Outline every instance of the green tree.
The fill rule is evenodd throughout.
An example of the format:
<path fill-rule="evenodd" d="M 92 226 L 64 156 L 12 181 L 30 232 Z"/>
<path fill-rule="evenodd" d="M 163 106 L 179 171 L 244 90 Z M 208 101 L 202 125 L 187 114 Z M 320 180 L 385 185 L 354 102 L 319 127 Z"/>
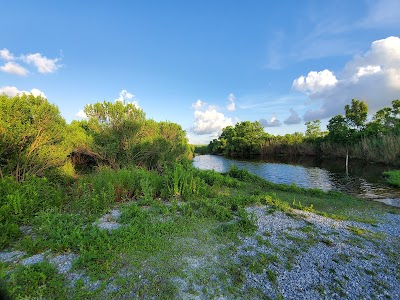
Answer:
<path fill-rule="evenodd" d="M 105 101 L 92 104 L 86 105 L 84 111 L 89 119 L 88 126 L 90 130 L 89 134 L 93 136 L 94 140 L 94 151 L 107 161 L 115 168 L 134 163 L 135 155 L 134 151 L 141 138 L 142 128 L 145 121 L 145 115 L 143 111 L 131 103 L 125 104 L 119 101 L 114 103 Z"/>
<path fill-rule="evenodd" d="M 329 132 L 328 135 L 328 139 L 333 142 L 336 143 L 342 144 L 346 144 L 349 139 L 350 139 L 352 135 L 352 131 L 349 127 L 345 117 L 341 115 L 336 115 L 335 117 L 331 118 L 328 122 L 327 128 Z"/>
<path fill-rule="evenodd" d="M 347 123 L 350 127 L 355 129 L 360 132 L 361 131 L 365 128 L 367 118 L 368 114 L 368 107 L 366 103 L 364 101 L 360 100 L 352 99 L 351 106 L 347 105 L 345 107 L 345 111 L 346 121 Z"/>
<path fill-rule="evenodd" d="M 230 126 L 224 128 L 218 140 L 214 140 L 210 143 L 210 147 L 213 153 L 221 153 L 223 150 L 223 153 L 229 156 L 234 156 L 247 157 L 260 154 L 261 145 L 266 137 L 267 135 L 264 130 L 261 124 L 258 122 L 245 121 L 237 123 L 234 127 Z"/>
<path fill-rule="evenodd" d="M 383 108 L 376 113 L 372 121 L 368 125 L 367 123 L 368 131 L 369 135 L 379 135 L 392 133 L 396 134 L 400 134 L 400 100 L 392 100 L 392 107 L 387 107 Z"/>
<path fill-rule="evenodd" d="M 105 101 L 85 106 L 85 112 L 89 118 L 88 127 L 89 134 L 93 136 L 94 140 L 94 151 L 115 168 L 133 164 L 147 167 L 151 169 L 160 169 L 165 164 L 172 163 L 177 160 L 188 158 L 192 155 L 192 150 L 189 145 L 186 137 L 186 133 L 179 125 L 169 122 L 157 122 L 153 120 L 146 120 L 144 112 L 131 103 L 123 103 L 119 101 L 113 103 Z"/>
<path fill-rule="evenodd" d="M 24 94 L 13 97 L 9 97 L 5 95 L 0 95 L 0 175 L 10 175 L 15 177 L 17 181 L 24 180 L 27 175 L 43 175 L 45 171 L 63 165 L 70 150 L 65 142 L 66 124 L 57 107 L 49 103 L 45 98 Z"/>
<path fill-rule="evenodd" d="M 305 124 L 307 128 L 305 133 L 305 137 L 310 140 L 314 140 L 318 138 L 323 136 L 323 134 L 320 128 L 321 124 L 321 122 L 320 120 L 317 120 L 313 121 L 309 121 L 305 123 Z"/>

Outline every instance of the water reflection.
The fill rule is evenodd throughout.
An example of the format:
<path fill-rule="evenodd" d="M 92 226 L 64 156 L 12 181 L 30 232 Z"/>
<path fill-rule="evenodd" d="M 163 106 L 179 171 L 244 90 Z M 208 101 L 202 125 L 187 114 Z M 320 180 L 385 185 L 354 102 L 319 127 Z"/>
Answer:
<path fill-rule="evenodd" d="M 276 157 L 278 158 L 269 157 L 264 159 L 252 160 L 235 160 L 219 156 L 209 155 L 202 155 L 193 158 L 193 165 L 201 169 L 211 169 L 220 172 L 227 172 L 232 165 L 236 164 L 239 168 L 247 170 L 274 183 L 295 184 L 302 187 L 313 188 L 319 188 L 325 190 L 337 190 L 351 194 L 360 197 L 379 201 L 394 206 L 400 207 L 400 190 L 387 185 L 381 174 L 390 168 L 382 165 L 369 165 L 363 162 L 352 160 L 349 165 L 349 173 L 346 175 L 344 160 L 336 159 L 323 160 L 315 158 L 302 157 L 298 158 Z"/>

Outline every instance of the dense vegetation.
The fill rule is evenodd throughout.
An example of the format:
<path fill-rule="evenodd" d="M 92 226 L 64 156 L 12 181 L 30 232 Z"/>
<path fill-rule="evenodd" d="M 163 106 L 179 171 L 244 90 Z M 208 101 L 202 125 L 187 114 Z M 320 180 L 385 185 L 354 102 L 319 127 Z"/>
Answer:
<path fill-rule="evenodd" d="M 222 154 L 233 157 L 247 157 L 257 155 L 310 155 L 332 157 L 344 157 L 348 154 L 353 157 L 375 162 L 379 162 L 400 165 L 400 100 L 394 100 L 391 107 L 386 107 L 378 111 L 368 123 L 368 108 L 365 102 L 353 99 L 351 105 L 345 105 L 345 115 L 338 115 L 330 119 L 327 127 L 329 132 L 322 132 L 320 128 L 320 120 L 305 123 L 307 127 L 305 134 L 297 132 L 293 134 L 287 134 L 283 136 L 274 136 L 265 132 L 259 122 L 252 122 L 246 121 L 238 123 L 233 127 L 229 126 L 225 128 L 219 138 L 212 140 L 208 146 L 209 151 L 214 154 Z"/>
<path fill-rule="evenodd" d="M 24 180 L 27 176 L 36 175 L 40 176 L 60 174 L 74 176 L 76 171 L 87 171 L 91 168 L 102 166 L 107 166 L 116 169 L 123 166 L 135 165 L 151 169 L 162 169 L 167 165 L 186 158 L 191 158 L 192 150 L 188 143 L 185 133 L 179 125 L 168 122 L 157 122 L 146 119 L 143 111 L 132 104 L 125 104 L 118 101 L 114 103 L 105 102 L 87 105 L 84 110 L 90 120 L 77 121 L 67 124 L 56 106 L 49 103 L 46 99 L 23 94 L 22 96 L 10 97 L 4 95 L 0 96 L 0 177 L 12 176 L 18 181 Z"/>
<path fill-rule="evenodd" d="M 77 277 L 71 284 L 71 278 L 57 270 L 48 260 L 26 266 L 0 262 L 0 281 L 6 282 L 7 292 L 14 298 L 43 298 L 104 299 L 106 291 L 109 299 L 122 298 L 134 292 L 132 297 L 153 298 L 161 295 L 166 299 L 177 298 L 176 278 L 182 277 L 189 266 L 188 259 L 219 255 L 226 258 L 218 263 L 218 287 L 233 298 L 248 296 L 258 298 L 263 296 L 261 291 L 244 289 L 244 268 L 229 258 L 240 236 L 252 235 L 256 228 L 254 218 L 246 212 L 246 207 L 253 204 L 268 205 L 271 211 L 277 210 L 290 214 L 294 208 L 310 211 L 337 219 L 346 219 L 375 223 L 376 212 L 397 211 L 379 204 L 357 199 L 338 193 L 271 183 L 234 166 L 227 174 L 194 169 L 189 160 L 192 150 L 181 127 L 172 123 L 147 120 L 143 111 L 130 104 L 102 102 L 84 107 L 89 120 L 66 123 L 56 107 L 43 98 L 24 95 L 14 97 L 0 96 L 0 248 L 24 251 L 29 255 L 44 253 L 50 256 L 75 254 L 71 272 Z M 236 128 L 254 140 L 247 144 L 244 139 L 234 139 L 235 145 L 245 152 L 257 153 L 258 144 L 266 135 L 258 124 L 242 123 Z M 120 227 L 112 232 L 100 229 L 97 225 L 101 216 L 115 208 L 120 210 Z M 210 273 L 196 273 L 192 280 L 193 287 L 209 280 Z M 99 280 L 106 284 L 117 282 L 119 289 L 110 289 L 103 284 L 95 287 Z M 268 269 L 269 278 L 276 281 L 276 275 L 272 269 Z M 226 137 L 236 130 L 232 128 L 224 131 Z M 251 261 L 249 269 L 260 268 Z M 275 264 L 280 260 L 271 255 L 271 259 Z"/>
<path fill-rule="evenodd" d="M 91 192 L 82 187 L 84 179 L 80 175 L 98 170 L 111 168 L 115 170 L 122 168 L 142 167 L 147 170 L 155 170 L 159 172 L 168 172 L 176 163 L 192 157 L 192 150 L 188 143 L 185 133 L 178 124 L 167 122 L 157 122 L 146 119 L 143 111 L 132 104 L 103 102 L 85 106 L 85 111 L 89 118 L 89 121 L 74 121 L 70 124 L 66 123 L 56 106 L 51 104 L 45 98 L 22 94 L 14 97 L 0 96 L 0 230 L 1 233 L 0 244 L 1 248 L 8 244 L 11 240 L 19 235 L 19 226 L 25 224 L 40 211 L 62 207 L 67 200 L 65 194 L 75 198 L 84 199 L 83 195 L 74 193 L 81 190 L 84 195 Z M 89 201 L 97 201 L 96 210 L 102 210 L 114 197 L 106 199 L 110 195 L 103 193 L 103 198 Z M 137 182 L 140 193 L 147 182 L 146 176 L 140 176 Z M 122 186 L 117 186 L 113 192 L 123 194 Z M 104 182 L 100 189 L 110 188 L 110 183 Z M 100 179 L 102 173 L 98 173 Z"/>
<path fill-rule="evenodd" d="M 385 176 L 388 183 L 394 186 L 400 187 L 400 170 L 395 170 L 391 171 L 388 171 L 383 174 Z"/>

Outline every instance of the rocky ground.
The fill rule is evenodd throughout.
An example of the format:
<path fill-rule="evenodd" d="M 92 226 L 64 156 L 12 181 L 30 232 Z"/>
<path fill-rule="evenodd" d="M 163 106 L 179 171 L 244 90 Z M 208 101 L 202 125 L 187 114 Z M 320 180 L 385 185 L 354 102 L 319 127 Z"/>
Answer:
<path fill-rule="evenodd" d="M 165 274 L 165 279 L 171 282 L 176 288 L 176 297 L 180 299 L 262 299 L 400 299 L 400 215 L 388 214 L 378 217 L 380 222 L 376 225 L 367 224 L 350 221 L 338 221 L 309 212 L 296 210 L 288 214 L 263 206 L 254 206 L 247 209 L 254 216 L 257 229 L 255 234 L 242 237 L 236 241 L 226 244 L 208 240 L 205 244 L 195 237 L 176 240 L 176 247 L 182 251 L 177 259 L 182 262 L 180 276 Z M 98 294 L 98 298 L 140 298 L 134 292 L 127 294 L 120 294 L 117 277 L 127 277 L 137 273 L 125 269 L 105 283 L 91 280 L 84 271 L 73 268 L 73 263 L 80 255 L 73 253 L 58 254 L 47 251 L 31 256 L 22 251 L 9 250 L 0 253 L 0 261 L 10 266 L 31 265 L 45 260 L 56 266 L 58 273 L 64 275 L 72 289 L 78 279 L 83 279 L 88 289 L 95 290 L 101 286 L 106 287 Z M 118 230 L 122 225 L 118 223 L 120 212 L 115 208 L 92 225 L 108 231 Z M 22 228 L 26 234 L 30 234 L 30 228 Z M 199 253 L 192 249 L 203 249 Z M 159 298 L 164 298 L 161 292 Z"/>

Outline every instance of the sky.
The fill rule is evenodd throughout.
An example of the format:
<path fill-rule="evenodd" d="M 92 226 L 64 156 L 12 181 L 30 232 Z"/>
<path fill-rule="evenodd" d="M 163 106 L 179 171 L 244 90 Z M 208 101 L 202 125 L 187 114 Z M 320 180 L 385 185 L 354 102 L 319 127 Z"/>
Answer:
<path fill-rule="evenodd" d="M 0 0 L 2 15 L 0 22 L 0 92 L 12 96 L 23 93 L 41 95 L 58 106 L 63 117 L 69 122 L 84 118 L 84 105 L 106 100 L 132 102 L 145 111 L 147 118 L 178 123 L 186 130 L 190 143 L 203 144 L 217 137 L 224 127 L 243 121 L 259 121 L 270 134 L 282 134 L 305 131 L 305 122 L 320 119 L 324 128 L 331 117 L 344 113 L 344 106 L 354 98 L 366 101 L 372 114 L 395 99 L 400 99 L 400 0 L 264 1 L 173 1 L 90 1 Z"/>

